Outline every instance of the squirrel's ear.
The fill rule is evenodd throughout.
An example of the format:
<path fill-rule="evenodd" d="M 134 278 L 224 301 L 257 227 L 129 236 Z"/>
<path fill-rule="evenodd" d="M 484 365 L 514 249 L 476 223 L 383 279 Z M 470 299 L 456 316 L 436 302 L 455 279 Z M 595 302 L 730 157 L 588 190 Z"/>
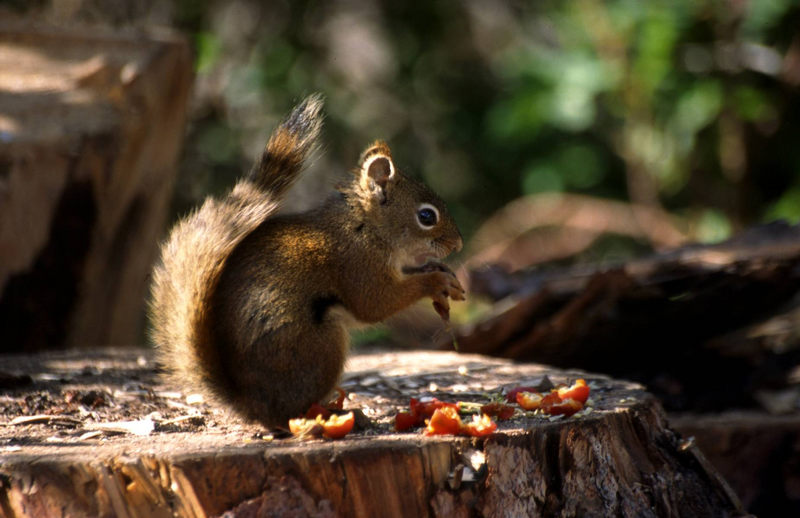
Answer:
<path fill-rule="evenodd" d="M 360 171 L 360 184 L 362 189 L 378 200 L 381 204 L 385 202 L 391 184 L 395 178 L 395 168 L 393 164 L 388 146 L 384 142 L 379 142 L 366 150 L 362 156 Z"/>

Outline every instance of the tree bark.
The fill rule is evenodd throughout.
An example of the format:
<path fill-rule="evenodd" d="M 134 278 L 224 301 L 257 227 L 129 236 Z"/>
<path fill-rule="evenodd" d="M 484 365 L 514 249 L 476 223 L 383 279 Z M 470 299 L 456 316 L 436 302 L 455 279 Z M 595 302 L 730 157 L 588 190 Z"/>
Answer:
<path fill-rule="evenodd" d="M 341 384 L 349 394 L 345 406 L 362 410 L 368 424 L 339 441 L 282 439 L 269 436 L 261 427 L 240 422 L 210 405 L 194 405 L 157 379 L 149 351 L 110 350 L 3 357 L 6 392 L 0 403 L 0 510 L 10 518 L 41 516 L 346 516 L 737 516 L 743 514 L 737 498 L 697 449 L 670 429 L 659 403 L 638 385 L 591 374 L 453 353 L 414 352 L 355 355 Z M 545 375 L 555 384 L 583 377 L 592 385 L 591 411 L 560 419 L 524 414 L 500 422 L 497 432 L 485 438 L 424 437 L 418 429 L 399 434 L 393 430 L 393 415 L 408 406 L 409 397 L 435 396 L 441 400 L 485 402 L 504 387 L 539 383 Z M 151 422 L 151 427 L 126 427 L 118 421 Z"/>
<path fill-rule="evenodd" d="M 797 295 L 800 290 L 800 227 L 778 222 L 753 228 L 728 241 L 714 245 L 692 245 L 610 267 L 586 266 L 509 274 L 490 269 L 472 273 L 470 295 L 509 296 L 493 315 L 455 331 L 460 351 L 563 366 L 572 366 L 647 383 L 669 411 L 712 411 L 755 406 L 754 394 L 763 389 L 770 390 L 791 385 L 791 373 L 800 360 L 795 330 L 799 312 Z"/>
<path fill-rule="evenodd" d="M 5 352 L 76 346 L 141 343 L 143 304 L 147 278 L 167 214 L 184 130 L 186 109 L 192 78 L 192 61 L 187 43 L 177 35 L 105 34 L 98 30 L 48 29 L 29 22 L 4 20 L 0 25 L 0 345 Z"/>

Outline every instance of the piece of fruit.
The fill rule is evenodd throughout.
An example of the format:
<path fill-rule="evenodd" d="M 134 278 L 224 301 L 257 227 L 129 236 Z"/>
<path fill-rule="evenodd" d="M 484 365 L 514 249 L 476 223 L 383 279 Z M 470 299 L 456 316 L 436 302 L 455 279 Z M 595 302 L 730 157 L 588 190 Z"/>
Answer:
<path fill-rule="evenodd" d="M 445 406 L 435 410 L 432 415 L 425 430 L 425 435 L 457 435 L 462 427 L 462 422 L 457 410 L 449 406 Z"/>
<path fill-rule="evenodd" d="M 516 401 L 524 410 L 529 411 L 535 410 L 541 407 L 543 396 L 537 392 L 520 391 L 516 393 Z"/>
<path fill-rule="evenodd" d="M 424 402 L 419 401 L 411 397 L 410 404 L 410 410 L 412 414 L 419 416 L 424 420 L 424 418 L 430 418 L 437 409 L 448 407 L 453 408 L 457 413 L 460 409 L 456 403 L 449 403 L 441 401 L 435 398 Z"/>
<path fill-rule="evenodd" d="M 351 431 L 355 422 L 354 414 L 351 411 L 346 414 L 341 415 L 333 414 L 327 419 L 323 421 L 320 415 L 316 420 L 322 425 L 324 437 L 332 439 L 338 439 L 343 437 Z"/>
<path fill-rule="evenodd" d="M 409 412 L 399 412 L 395 417 L 395 431 L 404 431 L 419 425 L 423 422 L 415 415 Z"/>
<path fill-rule="evenodd" d="M 515 411 L 514 407 L 500 403 L 490 403 L 480 407 L 480 413 L 501 420 L 506 420 L 511 418 Z"/>
<path fill-rule="evenodd" d="M 516 387 L 508 391 L 506 398 L 507 402 L 512 403 L 517 403 L 517 394 L 521 392 L 538 393 L 539 391 L 537 387 L 529 386 L 519 386 L 521 387 Z"/>
<path fill-rule="evenodd" d="M 329 403 L 329 408 L 333 409 L 342 410 L 343 408 L 343 403 L 346 397 L 346 392 L 342 388 L 337 386 L 334 390 L 338 393 L 338 397 L 334 400 Z"/>
<path fill-rule="evenodd" d="M 330 410 L 329 410 L 317 403 L 313 403 L 309 409 L 306 413 L 304 417 L 311 420 L 316 419 L 317 416 L 321 416 L 326 420 L 331 414 Z"/>
<path fill-rule="evenodd" d="M 315 419 L 297 418 L 295 419 L 290 419 L 288 424 L 290 432 L 297 437 L 307 438 L 314 437 L 319 437 L 323 431 L 322 425 Z"/>
<path fill-rule="evenodd" d="M 411 412 L 399 412 L 395 417 L 395 429 L 398 431 L 404 431 L 416 426 L 420 426 L 424 424 L 426 419 L 430 419 L 438 408 L 453 408 L 458 414 L 459 410 L 458 404 L 443 402 L 435 398 L 423 402 L 414 398 L 410 398 L 409 408 Z"/>
<path fill-rule="evenodd" d="M 542 397 L 540 404 L 540 408 L 542 412 L 547 413 L 551 413 L 551 408 L 561 402 L 561 399 L 556 389 L 554 389 L 547 394 Z"/>
<path fill-rule="evenodd" d="M 583 404 L 585 404 L 589 396 L 590 390 L 584 379 L 578 379 L 570 386 L 557 389 L 559 396 L 562 400 L 570 399 L 574 399 L 581 402 Z"/>
<path fill-rule="evenodd" d="M 474 415 L 471 422 L 462 425 L 460 431 L 461 433 L 475 437 L 483 437 L 492 434 L 497 428 L 497 424 L 486 414 L 479 415 Z"/>
<path fill-rule="evenodd" d="M 331 439 L 338 439 L 343 437 L 351 431 L 355 422 L 354 414 L 351 412 L 342 415 L 332 414 L 326 418 L 321 413 L 312 418 L 298 418 L 289 420 L 289 430 L 296 436 L 300 438 L 317 438 L 321 436 Z"/>
<path fill-rule="evenodd" d="M 536 391 L 530 391 L 522 390 L 526 387 L 518 387 L 509 392 L 509 395 L 515 394 L 515 399 L 519 406 L 526 410 L 538 410 L 545 414 L 570 416 L 581 410 L 589 397 L 590 390 L 584 379 L 578 379 L 570 386 L 563 386 L 552 389 L 549 393 L 543 395 Z"/>
<path fill-rule="evenodd" d="M 561 415 L 570 416 L 581 410 L 583 407 L 583 403 L 575 399 L 570 398 L 551 404 L 549 407 L 548 413 L 552 415 Z"/>

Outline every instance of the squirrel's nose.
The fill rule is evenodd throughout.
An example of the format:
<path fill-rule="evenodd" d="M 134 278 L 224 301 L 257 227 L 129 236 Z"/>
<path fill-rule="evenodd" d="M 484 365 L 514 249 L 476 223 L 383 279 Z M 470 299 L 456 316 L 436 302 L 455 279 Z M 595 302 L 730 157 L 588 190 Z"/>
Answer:
<path fill-rule="evenodd" d="M 459 230 L 457 228 L 456 230 L 457 234 L 457 238 L 454 242 L 453 253 L 456 253 L 460 251 L 463 247 L 463 238 Z"/>

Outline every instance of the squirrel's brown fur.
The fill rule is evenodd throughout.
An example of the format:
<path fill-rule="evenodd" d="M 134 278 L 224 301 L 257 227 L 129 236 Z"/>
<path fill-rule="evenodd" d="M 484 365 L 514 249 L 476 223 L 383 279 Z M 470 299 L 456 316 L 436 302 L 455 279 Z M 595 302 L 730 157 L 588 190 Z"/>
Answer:
<path fill-rule="evenodd" d="M 461 238 L 442 201 L 425 186 L 396 172 L 387 145 L 379 141 L 364 152 L 354 180 L 317 209 L 301 214 L 275 216 L 275 211 L 314 147 L 321 124 L 321 98 L 313 95 L 298 106 L 271 136 L 259 164 L 223 200 L 208 199 L 199 210 L 176 225 L 162 249 L 161 261 L 154 270 L 150 311 L 153 341 L 158 347 L 161 361 L 180 382 L 209 390 L 246 417 L 270 426 L 285 426 L 287 419 L 299 415 L 330 392 L 342 372 L 348 341 L 347 328 L 352 321 L 376 322 L 428 295 L 439 308 L 448 308 L 448 298 L 463 299 L 463 289 L 448 268 L 436 260 L 461 247 Z"/>

